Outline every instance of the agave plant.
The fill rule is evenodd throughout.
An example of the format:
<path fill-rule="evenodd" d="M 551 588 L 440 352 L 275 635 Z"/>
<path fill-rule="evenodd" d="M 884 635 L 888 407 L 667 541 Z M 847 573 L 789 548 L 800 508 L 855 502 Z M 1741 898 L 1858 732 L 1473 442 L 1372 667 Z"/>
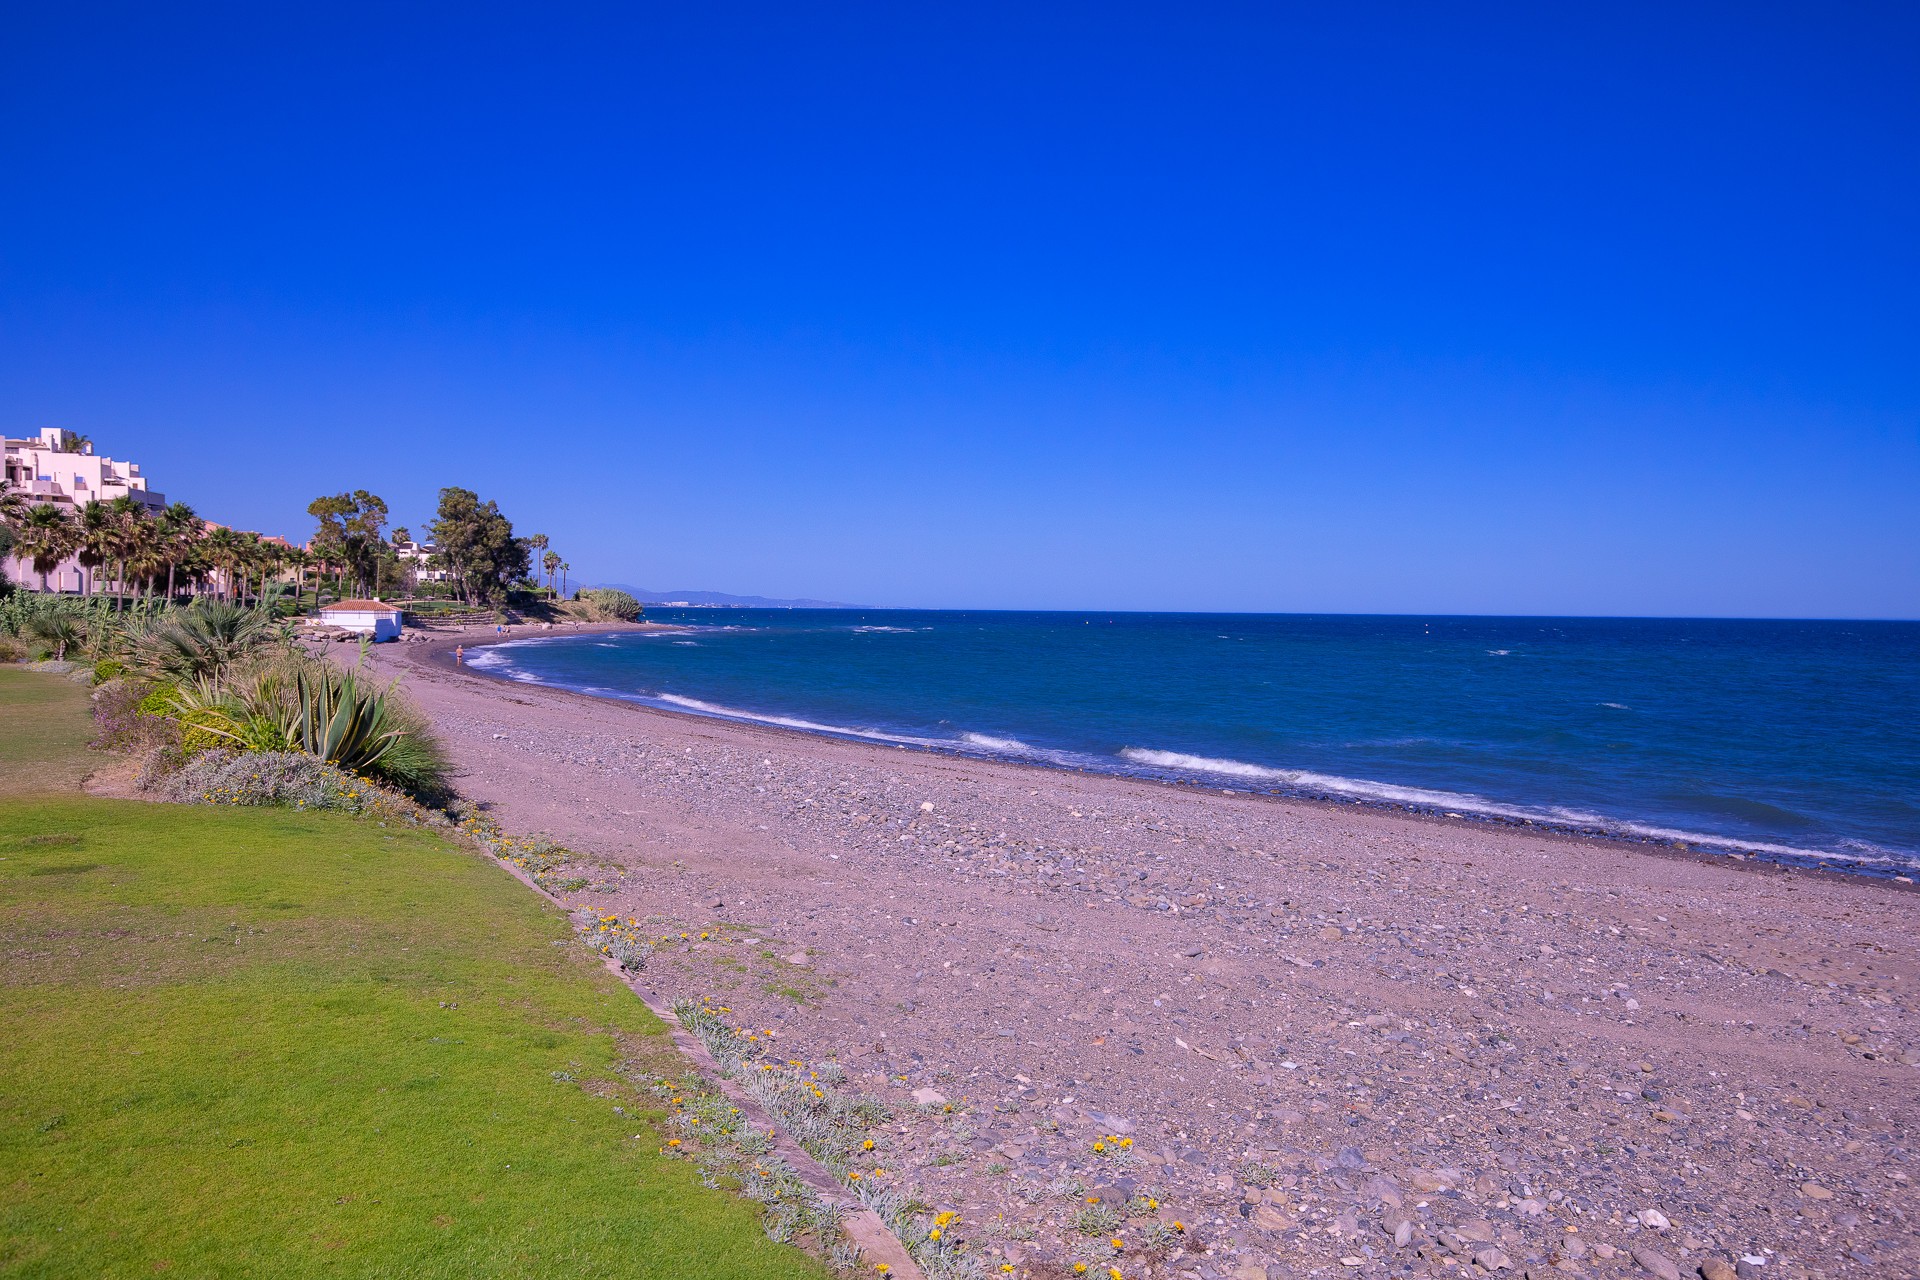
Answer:
<path fill-rule="evenodd" d="M 395 749 L 406 731 L 390 725 L 385 692 L 361 686 L 351 671 L 336 679 L 325 673 L 310 679 L 304 672 L 297 677 L 300 717 L 296 732 L 299 748 L 332 764 L 358 773 L 377 769 L 382 759 Z"/>

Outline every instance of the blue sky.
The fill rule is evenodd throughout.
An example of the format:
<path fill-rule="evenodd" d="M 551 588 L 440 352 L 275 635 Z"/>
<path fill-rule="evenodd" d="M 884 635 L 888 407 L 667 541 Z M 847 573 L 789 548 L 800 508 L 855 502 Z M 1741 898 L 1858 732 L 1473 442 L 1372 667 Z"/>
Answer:
<path fill-rule="evenodd" d="M 370 487 L 417 529 L 447 483 L 496 497 L 523 532 L 545 531 L 585 579 L 935 607 L 1920 617 L 1920 81 L 1913 7 L 1469 6 L 397 6 L 117 8 L 39 3 L 0 15 L 0 422 L 10 434 L 56 424 L 84 431 L 213 519 L 303 537 L 317 493 Z"/>

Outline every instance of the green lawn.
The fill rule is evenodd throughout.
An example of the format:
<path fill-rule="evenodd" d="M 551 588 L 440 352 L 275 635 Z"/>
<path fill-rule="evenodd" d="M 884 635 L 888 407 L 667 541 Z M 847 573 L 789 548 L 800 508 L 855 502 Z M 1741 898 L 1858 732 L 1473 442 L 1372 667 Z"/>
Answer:
<path fill-rule="evenodd" d="M 93 732 L 89 715 L 89 688 L 56 675 L 28 671 L 17 667 L 0 667 L 0 796 L 77 789 L 82 776 L 93 768 L 96 760 L 85 748 Z"/>
<path fill-rule="evenodd" d="M 432 835 L 332 815 L 107 801 L 69 792 L 0 799 L 0 1275 L 121 1277 L 165 1271 L 197 1276 L 823 1276 L 803 1253 L 765 1240 L 753 1204 L 698 1186 L 690 1165 L 661 1159 L 652 1116 L 611 1070 L 622 1058 L 674 1065 L 659 1021 L 574 945 L 562 917 L 485 860 Z M 0 768 L 15 776 L 21 717 L 84 715 L 58 678 L 0 671 Z M 56 784 L 76 737 L 41 728 Z"/>

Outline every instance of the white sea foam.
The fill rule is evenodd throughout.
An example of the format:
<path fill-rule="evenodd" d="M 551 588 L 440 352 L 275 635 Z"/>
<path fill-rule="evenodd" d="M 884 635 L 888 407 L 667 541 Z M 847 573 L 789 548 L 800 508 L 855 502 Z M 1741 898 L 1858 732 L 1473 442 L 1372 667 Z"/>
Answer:
<path fill-rule="evenodd" d="M 1418 805 L 1425 808 L 1588 827 L 1645 838 L 1683 842 L 1693 846 L 1808 859 L 1913 866 L 1917 860 L 1863 841 L 1848 840 L 1844 853 L 1707 834 L 1628 821 L 1610 820 L 1596 813 L 1556 806 L 1538 807 L 1503 804 L 1469 794 L 1419 788 L 1170 752 L 1128 748 L 1120 753 L 1123 758 L 1154 767 L 1275 781 L 1309 790 Z"/>
<path fill-rule="evenodd" d="M 708 715 L 757 722 L 810 731 L 854 736 L 884 741 L 928 746 L 943 745 L 934 740 L 884 732 L 878 729 L 831 725 L 790 717 L 757 713 L 718 705 L 674 694 L 655 695 L 659 701 Z"/>
<path fill-rule="evenodd" d="M 1631 709 L 1628 705 L 1615 702 L 1602 702 L 1602 706 L 1614 709 L 1620 709 L 1624 710 Z"/>
<path fill-rule="evenodd" d="M 1499 649 L 1486 651 L 1489 656 L 1505 656 L 1509 655 L 1513 652 L 1508 649 Z"/>
<path fill-rule="evenodd" d="M 1844 847 L 1840 851 L 1809 848 L 1708 834 L 1632 822 L 1612 824 L 1614 830 L 1639 836 L 1686 843 L 1693 846 L 1786 856 L 1821 861 L 1840 861 L 1912 867 L 1917 861 L 1913 856 L 1900 854 L 1863 841 L 1849 839 L 1838 842 Z"/>
<path fill-rule="evenodd" d="M 961 740 L 969 744 L 995 750 L 1022 753 L 1034 753 L 1035 749 L 1017 739 L 994 737 L 978 733 L 968 732 L 961 735 Z"/>
<path fill-rule="evenodd" d="M 1232 760 L 1221 760 L 1174 752 L 1127 748 L 1120 753 L 1124 759 L 1156 767 L 1277 781 L 1311 790 L 1419 805 L 1425 807 L 1561 823 L 1592 825 L 1602 821 L 1596 814 L 1558 807 L 1536 808 L 1503 804 L 1472 795 L 1328 775 L 1304 770 L 1275 768 Z"/>
<path fill-rule="evenodd" d="M 862 625 L 849 628 L 852 632 L 865 633 L 887 633 L 910 634 L 922 629 L 913 628 L 877 625 Z"/>

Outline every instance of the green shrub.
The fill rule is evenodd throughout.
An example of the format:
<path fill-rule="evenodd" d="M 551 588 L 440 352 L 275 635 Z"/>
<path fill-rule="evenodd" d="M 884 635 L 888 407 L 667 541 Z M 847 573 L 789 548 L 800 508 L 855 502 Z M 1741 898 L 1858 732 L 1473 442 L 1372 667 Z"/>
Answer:
<path fill-rule="evenodd" d="M 50 612 L 38 615 L 28 622 L 25 633 L 28 637 L 49 647 L 56 661 L 64 661 L 67 649 L 78 650 L 85 642 L 89 634 L 89 628 L 85 620 L 76 614 L 64 612 Z"/>
<path fill-rule="evenodd" d="M 412 812 L 405 799 L 383 791 L 368 779 L 327 764 L 302 751 L 236 751 L 228 747 L 216 747 L 170 771 L 154 770 L 143 776 L 139 785 L 175 802 L 254 806 L 280 806 L 362 813 L 387 810 Z"/>
<path fill-rule="evenodd" d="M 227 667 L 249 654 L 268 639 L 269 613 L 233 605 L 203 602 L 163 617 L 130 636 L 133 666 L 154 678 L 181 681 L 216 677 Z"/>
<path fill-rule="evenodd" d="M 636 599 L 626 592 L 612 589 L 592 589 L 579 592 L 574 600 L 565 603 L 563 607 L 568 614 L 592 622 L 634 621 L 642 616 L 642 608 Z"/>

